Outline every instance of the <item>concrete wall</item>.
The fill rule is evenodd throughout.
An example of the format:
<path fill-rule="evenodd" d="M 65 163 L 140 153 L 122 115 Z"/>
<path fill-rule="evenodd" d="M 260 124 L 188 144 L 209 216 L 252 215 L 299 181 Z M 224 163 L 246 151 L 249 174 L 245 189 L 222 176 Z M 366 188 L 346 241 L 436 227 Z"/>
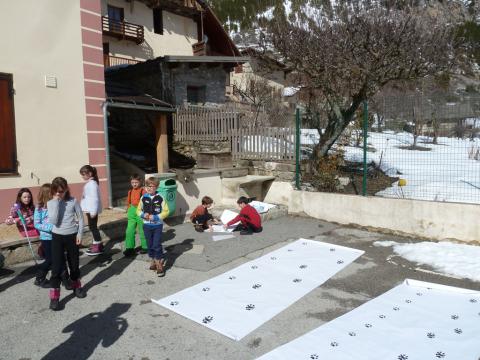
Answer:
<path fill-rule="evenodd" d="M 274 182 L 264 201 L 282 204 L 289 206 L 289 213 L 304 213 L 312 217 L 342 224 L 351 224 L 382 229 L 405 234 L 439 240 L 446 239 L 454 239 L 464 241 L 480 241 L 480 206 L 476 205 L 399 199 L 392 199 L 377 197 L 366 197 L 328 193 L 295 191 L 290 183 L 284 182 Z"/>
<path fill-rule="evenodd" d="M 259 83 L 266 81 L 268 85 L 277 91 L 279 91 L 281 95 L 285 86 L 284 87 L 285 80 L 283 71 L 269 71 L 258 69 L 255 63 L 256 59 L 251 59 L 250 61 L 242 65 L 242 72 L 238 73 L 234 71 L 230 74 L 230 81 L 231 85 L 235 85 L 241 90 L 245 91 L 249 85 L 252 80 Z"/>
<path fill-rule="evenodd" d="M 107 5 L 109 5 L 123 8 L 125 21 L 135 24 L 144 26 L 144 33 L 145 41 L 138 45 L 131 41 L 119 40 L 112 37 L 104 36 L 104 42 L 110 43 L 110 55 L 142 60 L 151 59 L 161 56 L 168 55 L 193 55 L 192 45 L 197 42 L 197 26 L 196 22 L 189 18 L 180 16 L 163 10 L 163 35 L 154 33 L 153 22 L 153 11 L 144 4 L 138 1 L 132 1 L 127 3 L 125 0 L 102 0 L 102 15 L 107 15 Z"/>

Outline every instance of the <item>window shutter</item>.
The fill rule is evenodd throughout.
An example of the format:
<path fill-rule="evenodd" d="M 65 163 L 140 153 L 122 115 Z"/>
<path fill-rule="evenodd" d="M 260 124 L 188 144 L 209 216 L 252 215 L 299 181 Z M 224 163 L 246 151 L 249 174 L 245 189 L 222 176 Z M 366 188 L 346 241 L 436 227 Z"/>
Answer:
<path fill-rule="evenodd" d="M 0 173 L 17 173 L 16 147 L 14 114 L 13 91 L 13 76 L 10 74 L 4 74 L 0 73 L 0 154 Z"/>

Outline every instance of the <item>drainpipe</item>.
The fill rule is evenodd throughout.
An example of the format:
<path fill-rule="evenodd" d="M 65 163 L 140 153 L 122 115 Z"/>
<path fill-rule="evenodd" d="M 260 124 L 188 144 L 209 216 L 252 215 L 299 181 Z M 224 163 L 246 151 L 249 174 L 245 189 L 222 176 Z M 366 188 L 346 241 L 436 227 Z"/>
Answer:
<path fill-rule="evenodd" d="M 108 196 L 108 206 L 111 208 L 113 204 L 112 195 L 111 169 L 110 160 L 109 135 L 108 137 L 108 103 L 104 102 L 102 106 L 103 114 L 104 135 L 105 141 L 105 150 L 106 172 L 107 176 Z"/>

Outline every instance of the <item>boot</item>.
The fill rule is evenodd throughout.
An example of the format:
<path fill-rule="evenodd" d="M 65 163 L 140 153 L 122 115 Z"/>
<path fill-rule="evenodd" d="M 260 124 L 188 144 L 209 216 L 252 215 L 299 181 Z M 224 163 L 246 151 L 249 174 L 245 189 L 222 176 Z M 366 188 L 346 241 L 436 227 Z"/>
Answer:
<path fill-rule="evenodd" d="M 165 276 L 165 272 L 163 264 L 161 259 L 157 260 L 155 260 L 156 268 L 156 272 L 159 277 L 161 277 Z"/>
<path fill-rule="evenodd" d="M 71 290 L 73 289 L 72 284 L 72 282 L 67 271 L 65 270 L 61 275 L 61 281 L 66 290 Z"/>
<path fill-rule="evenodd" d="M 157 266 L 155 260 L 152 259 L 151 262 L 151 266 L 150 264 L 149 270 L 157 270 Z"/>
<path fill-rule="evenodd" d="M 59 300 L 60 294 L 60 288 L 51 288 L 50 291 L 49 296 L 50 294 L 50 303 L 49 308 L 54 311 L 56 311 L 60 310 Z"/>
<path fill-rule="evenodd" d="M 77 281 L 73 281 L 72 284 L 74 295 L 78 298 L 84 298 L 86 297 L 86 293 L 81 284 L 80 280 L 75 280 Z"/>

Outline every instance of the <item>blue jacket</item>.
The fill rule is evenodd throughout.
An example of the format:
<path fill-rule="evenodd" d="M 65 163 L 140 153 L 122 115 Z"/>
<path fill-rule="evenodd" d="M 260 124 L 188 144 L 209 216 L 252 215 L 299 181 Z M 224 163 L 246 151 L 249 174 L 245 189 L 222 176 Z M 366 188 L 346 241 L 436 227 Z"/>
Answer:
<path fill-rule="evenodd" d="M 48 218 L 48 212 L 47 208 L 42 208 L 36 207 L 34 213 L 34 227 L 38 230 L 40 234 L 39 238 L 41 239 L 39 240 L 52 240 L 52 231 L 53 225 L 49 223 Z"/>
<path fill-rule="evenodd" d="M 163 224 L 163 220 L 168 216 L 169 211 L 167 203 L 163 201 L 163 199 L 160 194 L 156 193 L 152 195 L 145 193 L 141 198 L 137 207 L 137 214 L 143 221 L 144 225 L 151 226 L 158 226 Z M 153 216 L 153 219 L 146 219 L 145 216 L 146 213 Z"/>

